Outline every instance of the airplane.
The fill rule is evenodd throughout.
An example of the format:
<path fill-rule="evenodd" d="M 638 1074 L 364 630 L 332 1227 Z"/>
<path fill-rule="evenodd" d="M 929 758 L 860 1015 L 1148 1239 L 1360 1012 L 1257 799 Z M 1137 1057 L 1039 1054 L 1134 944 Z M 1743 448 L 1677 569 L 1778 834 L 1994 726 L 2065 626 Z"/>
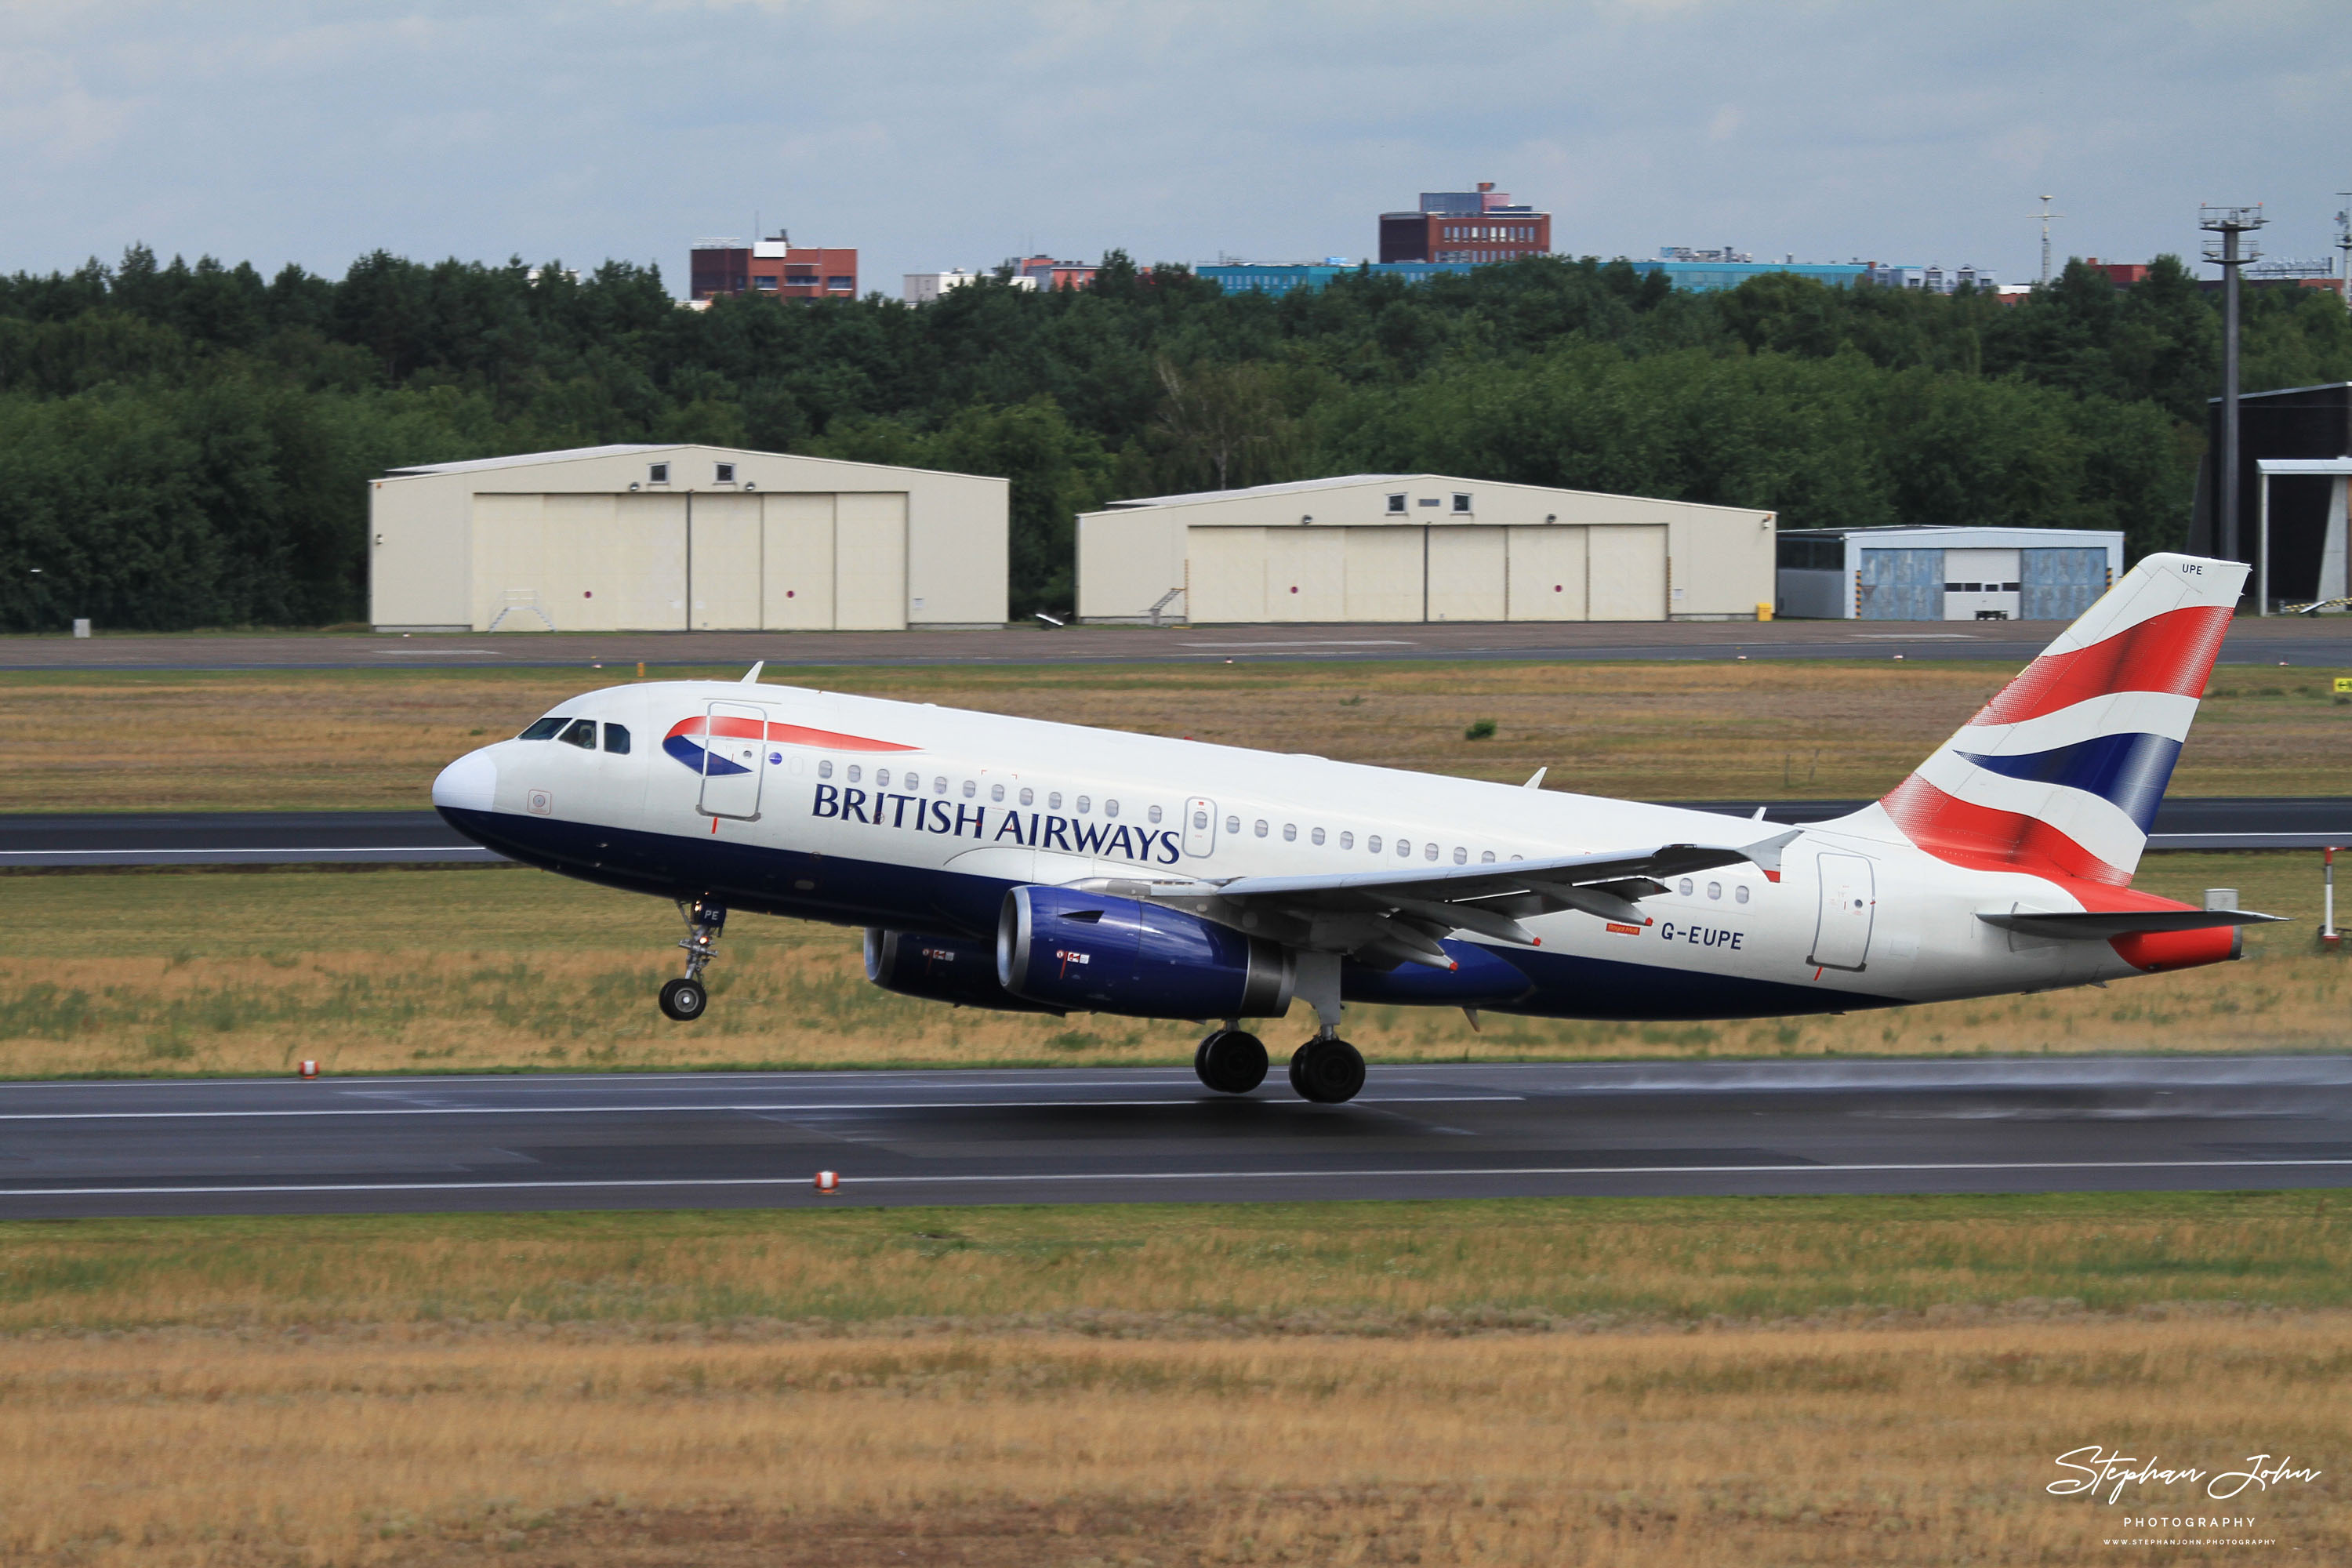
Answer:
<path fill-rule="evenodd" d="M 864 927 L 866 976 L 886 989 L 950 1005 L 1045 1013 L 1092 1012 L 1212 1024 L 1194 1054 L 1201 1082 L 1225 1095 L 1255 1090 L 1269 1069 L 1265 1043 L 1243 1026 L 1308 1003 L 1318 1026 L 1289 1062 L 1291 1087 L 1308 1101 L 1343 1103 L 1361 1089 L 1366 1066 L 1339 1028 L 1349 1005 L 1413 1005 L 1581 1020 L 1727 1019 L 1825 1013 L 2099 984 L 2237 958 L 2246 927 L 2279 917 L 2189 907 L 2128 886 L 2249 569 L 2236 563 L 2158 552 L 2141 561 L 1898 786 L 1853 815 L 1795 829 L 1643 803 L 1517 786 L 761 683 L 762 664 L 738 681 L 646 682 L 586 692 L 441 772 L 431 798 L 457 831 L 504 856 L 570 877 L 675 900 L 687 925 L 685 973 L 661 987 L 661 1011 L 683 1022 L 707 1012 L 704 977 L 731 909 Z"/>

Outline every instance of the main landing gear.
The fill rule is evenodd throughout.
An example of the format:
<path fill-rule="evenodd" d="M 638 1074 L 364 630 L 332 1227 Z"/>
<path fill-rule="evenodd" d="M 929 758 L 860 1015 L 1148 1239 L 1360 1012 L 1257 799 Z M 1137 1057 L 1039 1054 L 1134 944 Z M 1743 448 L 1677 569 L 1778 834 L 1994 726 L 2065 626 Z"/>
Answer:
<path fill-rule="evenodd" d="M 1362 1057 L 1350 1044 L 1333 1036 L 1318 1036 L 1301 1046 L 1291 1058 L 1288 1070 L 1291 1086 L 1303 1099 L 1318 1103 L 1342 1103 L 1354 1098 L 1364 1086 L 1366 1068 Z"/>
<path fill-rule="evenodd" d="M 1317 1103 L 1341 1103 L 1355 1098 L 1365 1082 L 1365 1065 L 1360 1053 L 1347 1042 L 1330 1035 L 1320 1035 L 1301 1046 L 1290 1059 L 1288 1070 L 1292 1089 L 1302 1098 Z M 1207 1088 L 1224 1094 L 1245 1094 L 1261 1085 L 1268 1070 L 1268 1055 L 1260 1038 L 1230 1023 L 1204 1037 L 1195 1052 L 1195 1073 Z"/>
<path fill-rule="evenodd" d="M 1237 1027 L 1237 1020 L 1205 1036 L 1197 1048 L 1194 1064 L 1197 1076 L 1207 1088 L 1222 1093 L 1243 1094 L 1253 1090 L 1265 1079 L 1268 1068 L 1268 1055 L 1263 1042 L 1255 1036 Z"/>
<path fill-rule="evenodd" d="M 686 976 L 670 980 L 660 989 L 658 1005 L 665 1016 L 677 1022 L 696 1020 L 706 1011 L 709 998 L 700 976 L 714 956 L 714 945 L 723 930 L 727 911 L 723 906 L 708 898 L 677 901 L 689 934 L 677 944 L 688 952 Z"/>

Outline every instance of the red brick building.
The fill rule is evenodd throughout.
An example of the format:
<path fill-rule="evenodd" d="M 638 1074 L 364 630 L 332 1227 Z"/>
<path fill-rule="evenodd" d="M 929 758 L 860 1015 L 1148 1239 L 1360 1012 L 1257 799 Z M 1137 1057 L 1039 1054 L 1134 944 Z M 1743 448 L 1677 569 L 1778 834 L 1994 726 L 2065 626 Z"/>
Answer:
<path fill-rule="evenodd" d="M 705 241 L 692 247 L 689 270 L 690 298 L 698 300 L 752 294 L 782 298 L 857 298 L 857 249 L 795 247 L 782 234 L 745 247 L 731 241 Z"/>
<path fill-rule="evenodd" d="M 1551 252 L 1550 214 L 1511 203 L 1510 194 L 1496 190 L 1492 182 L 1480 182 L 1473 192 L 1422 193 L 1418 211 L 1384 213 L 1379 220 L 1379 259 L 1383 263 L 1404 261 L 1472 263 L 1502 262 Z"/>

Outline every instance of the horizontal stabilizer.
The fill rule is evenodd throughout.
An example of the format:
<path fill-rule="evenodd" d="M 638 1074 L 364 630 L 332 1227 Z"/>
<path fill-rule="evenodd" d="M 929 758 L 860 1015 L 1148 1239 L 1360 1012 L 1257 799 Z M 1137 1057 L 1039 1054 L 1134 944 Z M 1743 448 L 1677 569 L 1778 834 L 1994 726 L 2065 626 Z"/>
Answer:
<path fill-rule="evenodd" d="M 2189 931 L 2269 923 L 2291 918 L 2242 910 L 2157 910 L 2129 911 L 1979 911 L 1977 918 L 1990 926 L 2027 935 L 2057 940 L 2103 941 L 2128 934 Z"/>

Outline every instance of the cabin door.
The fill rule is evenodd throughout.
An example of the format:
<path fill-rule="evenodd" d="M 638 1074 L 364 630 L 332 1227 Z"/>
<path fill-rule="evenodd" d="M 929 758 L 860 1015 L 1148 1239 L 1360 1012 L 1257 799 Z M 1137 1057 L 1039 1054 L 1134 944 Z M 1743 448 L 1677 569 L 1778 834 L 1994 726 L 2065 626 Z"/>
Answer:
<path fill-rule="evenodd" d="M 1874 916 L 1874 885 L 1872 861 L 1860 856 L 1823 853 L 1818 857 L 1820 905 L 1816 936 L 1809 962 L 1822 967 L 1858 972 L 1864 969 Z"/>
<path fill-rule="evenodd" d="M 708 706 L 699 810 L 706 816 L 753 820 L 759 816 L 766 737 L 766 710 L 739 703 L 713 702 Z"/>
<path fill-rule="evenodd" d="M 1185 855 L 1197 858 L 1209 856 L 1214 850 L 1216 835 L 1216 806 L 1214 801 L 1202 797 L 1194 797 L 1187 800 L 1184 806 L 1183 846 Z"/>

